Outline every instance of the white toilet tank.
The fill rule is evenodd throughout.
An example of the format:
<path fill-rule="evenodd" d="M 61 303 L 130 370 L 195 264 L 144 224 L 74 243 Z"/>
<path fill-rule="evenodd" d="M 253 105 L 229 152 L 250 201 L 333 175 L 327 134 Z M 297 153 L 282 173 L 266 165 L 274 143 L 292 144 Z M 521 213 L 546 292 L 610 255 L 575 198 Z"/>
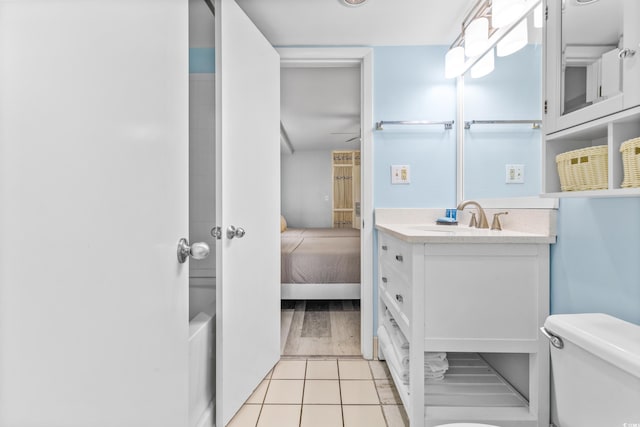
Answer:
<path fill-rule="evenodd" d="M 547 318 L 544 329 L 553 336 L 557 336 L 562 340 L 563 348 L 551 347 L 552 396 L 556 397 L 552 405 L 553 421 L 560 427 L 640 427 L 640 326 L 604 314 L 590 313 L 588 314 L 554 315 Z"/>

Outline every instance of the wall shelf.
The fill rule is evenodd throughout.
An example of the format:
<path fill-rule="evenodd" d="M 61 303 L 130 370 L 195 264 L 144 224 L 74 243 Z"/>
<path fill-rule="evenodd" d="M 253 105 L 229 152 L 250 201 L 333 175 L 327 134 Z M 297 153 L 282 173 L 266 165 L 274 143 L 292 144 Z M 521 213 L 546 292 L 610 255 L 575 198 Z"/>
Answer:
<path fill-rule="evenodd" d="M 573 191 L 550 193 L 545 193 L 540 195 L 541 197 L 550 198 L 605 198 L 628 197 L 640 197 L 640 188 L 619 188 L 617 189 L 583 191 Z"/>
<path fill-rule="evenodd" d="M 640 188 L 620 188 L 625 174 L 620 149 L 621 144 L 627 140 L 640 136 L 640 107 L 635 107 L 566 129 L 546 135 L 543 147 L 543 192 L 542 197 L 571 198 L 588 197 L 592 198 L 613 197 L 640 197 Z M 556 156 L 562 153 L 582 148 L 600 145 L 608 145 L 608 189 L 583 191 L 561 191 L 556 161 Z"/>

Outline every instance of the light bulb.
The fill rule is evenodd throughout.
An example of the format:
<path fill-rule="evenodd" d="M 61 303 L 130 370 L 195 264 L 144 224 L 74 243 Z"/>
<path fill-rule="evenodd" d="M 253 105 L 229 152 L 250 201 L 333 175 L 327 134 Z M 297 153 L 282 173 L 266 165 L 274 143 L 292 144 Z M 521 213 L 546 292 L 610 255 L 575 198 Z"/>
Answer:
<path fill-rule="evenodd" d="M 485 76 L 494 70 L 494 49 L 492 49 L 479 60 L 471 69 L 470 73 L 472 78 L 479 78 Z"/>
<path fill-rule="evenodd" d="M 528 34 L 527 19 L 523 19 L 520 23 L 513 28 L 497 45 L 496 54 L 500 57 L 504 57 L 516 52 L 526 46 L 528 39 Z"/>
<path fill-rule="evenodd" d="M 453 78 L 459 75 L 462 68 L 464 64 L 465 57 L 464 50 L 461 46 L 458 46 L 453 48 L 448 51 L 445 57 L 445 78 Z"/>
<path fill-rule="evenodd" d="M 502 28 L 514 22 L 517 18 L 521 16 L 525 9 L 525 5 L 523 0 L 492 0 L 491 12 L 492 14 L 492 26 L 495 28 Z"/>
<path fill-rule="evenodd" d="M 533 24 L 535 28 L 542 28 L 543 26 L 543 12 L 542 3 L 541 3 L 534 9 L 533 18 Z"/>
<path fill-rule="evenodd" d="M 473 57 L 481 54 L 487 45 L 488 39 L 488 22 L 487 18 L 479 18 L 472 21 L 468 26 L 465 31 L 464 37 L 465 41 L 465 55 L 468 57 Z"/>

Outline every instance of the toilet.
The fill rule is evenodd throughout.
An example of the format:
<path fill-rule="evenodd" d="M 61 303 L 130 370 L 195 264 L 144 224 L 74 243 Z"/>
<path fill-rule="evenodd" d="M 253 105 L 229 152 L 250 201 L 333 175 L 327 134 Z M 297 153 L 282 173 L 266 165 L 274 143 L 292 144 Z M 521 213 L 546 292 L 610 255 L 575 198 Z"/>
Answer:
<path fill-rule="evenodd" d="M 547 317 L 543 331 L 551 339 L 551 372 L 552 420 L 557 427 L 567 427 L 640 426 L 640 326 L 616 318 L 605 314 L 588 313 L 586 314 L 554 315 Z"/>
<path fill-rule="evenodd" d="M 605 426 L 628 427 L 640 426 L 640 326 L 600 313 L 554 315 L 547 317 L 542 332 L 550 339 L 551 365 L 551 393 L 552 397 L 551 422 L 557 427 L 601 427 Z M 503 427 L 486 424 L 465 423 L 442 424 L 436 427 Z"/>

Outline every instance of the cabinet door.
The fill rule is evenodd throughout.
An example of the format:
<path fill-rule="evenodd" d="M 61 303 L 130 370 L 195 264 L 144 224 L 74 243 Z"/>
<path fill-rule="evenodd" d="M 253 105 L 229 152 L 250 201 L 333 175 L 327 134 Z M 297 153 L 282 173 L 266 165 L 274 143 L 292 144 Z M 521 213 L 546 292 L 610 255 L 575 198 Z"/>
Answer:
<path fill-rule="evenodd" d="M 596 2 L 583 5 L 559 0 L 547 0 L 548 14 L 545 37 L 545 76 L 547 112 L 545 116 L 545 129 L 547 134 L 594 120 L 640 104 L 640 55 L 632 52 L 639 50 L 640 32 L 637 23 L 640 16 L 640 3 L 635 0 L 620 0 L 608 2 Z"/>
<path fill-rule="evenodd" d="M 640 2 L 636 0 L 625 0 L 623 17 L 624 21 L 624 48 L 636 51 L 635 55 L 629 56 L 622 60 L 624 104 L 625 109 L 640 105 L 640 25 L 638 25 L 640 18 Z"/>

